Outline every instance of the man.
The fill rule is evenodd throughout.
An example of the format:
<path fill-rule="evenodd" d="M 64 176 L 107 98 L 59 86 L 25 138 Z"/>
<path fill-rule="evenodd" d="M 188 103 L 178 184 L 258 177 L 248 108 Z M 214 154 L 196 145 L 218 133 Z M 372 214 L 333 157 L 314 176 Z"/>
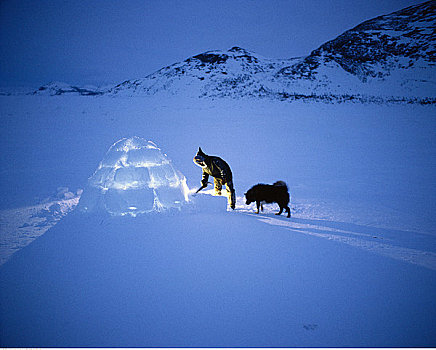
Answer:
<path fill-rule="evenodd" d="M 197 191 L 198 192 L 203 189 L 207 187 L 208 181 L 210 174 L 214 179 L 214 186 L 216 195 L 221 195 L 222 186 L 226 185 L 227 189 L 228 199 L 229 206 L 233 209 L 235 209 L 236 200 L 235 191 L 233 187 L 232 177 L 232 173 L 230 168 L 228 164 L 222 159 L 216 156 L 208 156 L 199 148 L 197 153 L 193 160 L 195 164 L 201 167 L 203 171 L 202 175 L 201 186 Z"/>

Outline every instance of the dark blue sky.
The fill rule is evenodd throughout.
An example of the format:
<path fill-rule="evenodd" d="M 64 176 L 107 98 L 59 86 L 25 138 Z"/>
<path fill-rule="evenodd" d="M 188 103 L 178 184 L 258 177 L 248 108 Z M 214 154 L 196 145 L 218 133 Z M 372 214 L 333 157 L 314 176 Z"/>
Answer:
<path fill-rule="evenodd" d="M 288 58 L 306 55 L 326 41 L 331 39 L 365 20 L 423 2 L 419 0 L 352 0 L 222 0 L 218 1 L 200 0 L 171 1 L 167 0 L 69 0 L 0 0 L 0 84 L 4 86 L 19 85 L 41 85 L 51 81 L 98 85 L 116 83 L 129 79 L 143 77 L 161 68 L 207 50 L 226 49 L 239 46 L 268 58 Z"/>

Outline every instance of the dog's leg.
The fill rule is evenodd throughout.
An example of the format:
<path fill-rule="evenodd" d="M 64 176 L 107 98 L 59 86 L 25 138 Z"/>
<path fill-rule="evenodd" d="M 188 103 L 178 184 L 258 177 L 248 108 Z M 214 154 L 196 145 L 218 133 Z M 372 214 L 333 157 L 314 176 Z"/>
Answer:
<path fill-rule="evenodd" d="M 287 217 L 288 218 L 292 217 L 291 216 L 290 210 L 289 206 L 286 206 L 285 208 L 288 214 Z"/>
<path fill-rule="evenodd" d="M 260 206 L 262 213 L 264 209 L 263 208 L 263 204 L 261 202 Z"/>
<path fill-rule="evenodd" d="M 280 208 L 279 212 L 274 215 L 281 215 L 282 211 L 283 213 L 283 208 L 281 205 Z"/>
<path fill-rule="evenodd" d="M 257 209 L 256 214 L 259 214 L 259 208 L 261 204 L 260 205 L 260 201 L 256 201 L 256 203 Z"/>

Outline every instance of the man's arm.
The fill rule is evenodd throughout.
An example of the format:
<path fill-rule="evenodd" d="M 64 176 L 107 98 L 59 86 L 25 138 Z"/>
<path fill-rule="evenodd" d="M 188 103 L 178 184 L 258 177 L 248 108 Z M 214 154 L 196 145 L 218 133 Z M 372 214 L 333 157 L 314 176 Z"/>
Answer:
<path fill-rule="evenodd" d="M 201 183 L 201 187 L 199 188 L 198 189 L 196 192 L 197 193 L 203 189 L 207 187 L 208 184 L 209 174 L 207 174 L 207 173 L 203 171 Z"/>
<path fill-rule="evenodd" d="M 201 182 L 202 186 L 206 187 L 208 183 L 209 175 L 208 173 L 207 173 L 203 170 Z"/>

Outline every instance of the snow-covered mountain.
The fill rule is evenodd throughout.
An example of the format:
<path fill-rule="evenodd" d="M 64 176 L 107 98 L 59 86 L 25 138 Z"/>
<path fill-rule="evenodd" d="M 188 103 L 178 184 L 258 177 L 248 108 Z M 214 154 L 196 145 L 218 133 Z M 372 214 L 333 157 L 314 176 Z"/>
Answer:
<path fill-rule="evenodd" d="M 324 44 L 305 57 L 282 60 L 267 59 L 239 47 L 234 47 L 226 51 L 210 51 L 199 54 L 164 68 L 144 78 L 126 81 L 109 90 L 111 94 L 134 95 L 154 95 L 160 93 L 206 97 L 231 97 L 236 98 L 248 96 L 287 99 L 309 98 L 326 100 L 351 99 L 370 101 L 379 98 L 383 100 L 399 100 L 431 102 L 436 82 L 435 65 L 436 1 L 430 1 L 419 5 L 412 6 L 394 13 L 369 20 L 345 32 L 336 38 Z"/>
<path fill-rule="evenodd" d="M 270 94 L 272 86 L 275 82 L 275 74 L 284 66 L 292 64 L 296 59 L 286 60 L 274 60 L 261 57 L 240 47 L 234 47 L 226 51 L 210 51 L 199 54 L 180 62 L 164 68 L 142 79 L 125 81 L 109 91 L 113 94 L 134 95 L 153 95 L 157 93 L 166 92 L 170 94 L 180 94 L 203 97 L 219 97 L 264 96 Z M 278 82 L 277 89 L 282 85 Z"/>
<path fill-rule="evenodd" d="M 300 62 L 289 66 L 280 71 L 278 75 L 287 77 L 291 80 L 301 80 L 312 81 L 316 88 L 320 85 L 324 85 L 331 91 L 348 90 L 353 93 L 359 92 L 381 96 L 389 94 L 400 96 L 414 96 L 419 97 L 432 96 L 436 85 L 436 75 L 434 70 L 436 62 L 435 52 L 436 34 L 436 1 L 431 1 L 418 5 L 412 6 L 396 12 L 369 20 L 345 32 L 333 40 L 329 41 L 318 48 Z"/>
<path fill-rule="evenodd" d="M 436 87 L 435 58 L 436 28 L 436 1 L 433 0 L 389 14 L 377 17 L 364 22 L 322 45 L 307 56 L 287 59 L 270 59 L 236 46 L 226 50 L 209 51 L 190 57 L 185 60 L 163 68 L 143 78 L 128 80 L 113 87 L 98 88 L 94 87 L 80 87 L 62 83 L 51 83 L 41 87 L 32 94 L 61 95 L 65 94 L 86 95 L 102 95 L 147 96 L 160 94 L 208 98 L 226 97 L 235 98 L 249 97 L 288 100 L 304 99 L 341 102 L 347 100 L 366 102 L 381 102 L 436 103 L 434 92 Z"/>
<path fill-rule="evenodd" d="M 335 62 L 347 72 L 357 77 L 364 82 L 373 78 L 382 79 L 394 74 L 399 69 L 417 72 L 423 70 L 422 76 L 431 76 L 429 72 L 436 64 L 436 1 L 430 1 L 419 5 L 412 6 L 396 12 L 369 20 L 345 32 L 336 38 L 324 44 L 313 52 L 306 58 L 304 64 L 294 74 L 299 73 L 303 75 L 304 67 L 315 69 L 330 62 Z"/>

